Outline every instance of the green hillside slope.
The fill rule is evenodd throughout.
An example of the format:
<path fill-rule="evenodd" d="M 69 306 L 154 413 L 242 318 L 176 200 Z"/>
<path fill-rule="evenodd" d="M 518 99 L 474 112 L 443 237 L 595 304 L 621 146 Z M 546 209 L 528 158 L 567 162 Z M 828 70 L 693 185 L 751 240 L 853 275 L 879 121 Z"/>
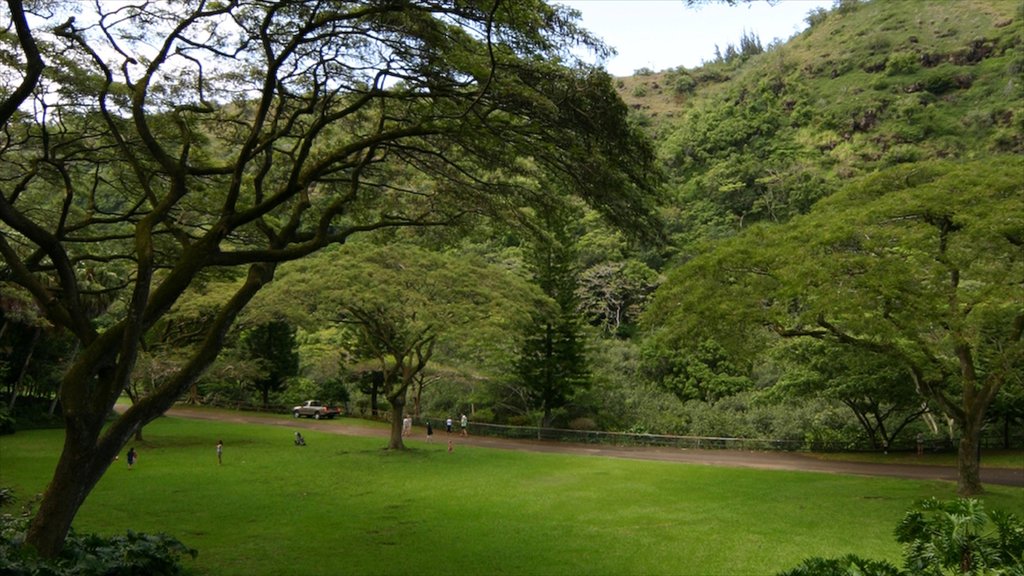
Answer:
<path fill-rule="evenodd" d="M 1014 0 L 864 2 L 844 0 L 837 8 L 808 15 L 809 28 L 783 45 L 770 46 L 763 52 L 727 49 L 726 56 L 696 69 L 677 69 L 619 80 L 619 92 L 659 142 L 660 154 L 674 180 L 675 207 L 668 217 L 683 248 L 698 240 L 720 237 L 754 221 L 784 221 L 836 190 L 844 181 L 889 166 L 938 158 L 973 159 L 1024 152 L 1024 4 Z"/>

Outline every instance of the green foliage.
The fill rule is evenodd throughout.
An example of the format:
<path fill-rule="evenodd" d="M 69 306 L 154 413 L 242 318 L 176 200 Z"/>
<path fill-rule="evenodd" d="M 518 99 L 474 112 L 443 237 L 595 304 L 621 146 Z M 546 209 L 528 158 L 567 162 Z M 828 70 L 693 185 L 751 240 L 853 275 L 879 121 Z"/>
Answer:
<path fill-rule="evenodd" d="M 288 379 L 298 373 L 299 361 L 294 328 L 284 321 L 273 321 L 262 323 L 243 332 L 240 342 L 245 358 L 256 363 L 258 374 L 252 384 L 261 394 L 264 408 L 269 404 L 269 393 L 284 390 Z"/>
<path fill-rule="evenodd" d="M 685 70 L 679 70 L 668 75 L 672 91 L 677 95 L 684 95 L 692 93 L 697 87 L 697 81 Z"/>
<path fill-rule="evenodd" d="M 756 392 L 743 392 L 711 404 L 697 400 L 691 400 L 671 412 L 677 416 L 670 433 L 685 435 L 719 438 L 739 438 L 777 442 L 766 446 L 778 449 L 828 451 L 863 449 L 866 445 L 854 419 L 850 413 L 835 403 L 815 399 L 801 402 L 797 400 L 773 401 Z"/>
<path fill-rule="evenodd" d="M 242 311 L 275 276 L 279 265 L 364 236 L 397 237 L 399 228 L 442 227 L 486 217 L 519 225 L 575 197 L 636 236 L 658 236 L 653 211 L 659 175 L 650 143 L 631 121 L 606 72 L 582 63 L 570 47 L 605 56 L 610 50 L 579 25 L 577 12 L 539 0 L 526 0 L 501 11 L 472 2 L 333 2 L 297 0 L 286 3 L 155 3 L 128 7 L 108 19 L 109 6 L 94 4 L 69 20 L 63 10 L 33 11 L 29 18 L 11 2 L 11 34 L 0 34 L 2 60 L 3 128 L 9 144 L 0 151 L 3 280 L 23 287 L 48 321 L 72 334 L 79 346 L 61 380 L 69 448 L 48 492 L 42 507 L 69 513 L 38 516 L 27 537 L 48 557 L 56 554 L 78 507 L 127 438 L 189 391 L 216 358 Z M 103 421 L 131 381 L 141 350 L 158 337 L 166 317 L 197 288 L 227 270 L 239 283 L 203 317 L 164 376 L 106 430 Z M 12 113 L 46 94 L 60 94 L 46 103 L 46 114 Z M 28 77 L 20 73 L 22 55 L 31 65 Z"/>
<path fill-rule="evenodd" d="M 7 405 L 3 403 L 0 407 L 0 435 L 11 434 L 15 433 L 15 426 L 16 422 L 15 418 L 11 415 Z"/>
<path fill-rule="evenodd" d="M 896 445 L 897 439 L 910 423 L 918 419 L 924 411 L 921 399 L 904 367 L 892 358 L 868 351 L 856 350 L 817 341 L 786 342 L 775 350 L 782 374 L 771 390 L 772 395 L 781 399 L 821 398 L 838 402 L 850 409 L 861 425 L 865 438 L 872 448 L 879 449 Z"/>
<path fill-rule="evenodd" d="M 937 162 L 902 165 L 859 180 L 817 204 L 812 212 L 783 226 L 756 226 L 672 271 L 659 289 L 645 315 L 655 350 L 685 349 L 690 342 L 713 338 L 735 358 L 753 358 L 777 343 L 777 338 L 812 338 L 888 356 L 903 368 L 924 396 L 958 424 L 968 443 L 960 443 L 966 463 L 972 460 L 984 412 L 1001 387 L 1019 380 L 1017 367 L 1024 352 L 1020 334 L 1020 291 L 1015 283 L 1024 273 L 1020 247 L 1024 233 L 1024 205 L 1020 201 L 1020 165 L 1018 157 L 992 157 L 972 162 Z M 963 464 L 962 492 L 978 491 L 976 468 Z M 968 347 L 970 355 L 956 352 Z"/>
<path fill-rule="evenodd" d="M 778 576 L 904 576 L 900 570 L 888 562 L 865 559 L 852 554 L 837 558 L 822 558 L 818 557 L 808 558 L 795 568 L 779 573 Z"/>
<path fill-rule="evenodd" d="M 28 522 L 28 517 L 3 514 L 0 518 L 0 573 L 16 576 L 107 576 L 115 574 L 119 576 L 177 576 L 192 573 L 181 563 L 185 557 L 196 558 L 198 553 L 175 538 L 164 534 L 145 534 L 129 530 L 123 535 L 105 537 L 94 534 L 77 534 L 72 530 L 60 555 L 53 559 L 41 559 L 24 542 L 24 535 Z"/>
<path fill-rule="evenodd" d="M 948 482 L 737 468 L 489 449 L 455 441 L 454 453 L 447 453 L 446 442 L 427 443 L 420 427 L 409 441 L 411 450 L 401 455 L 380 450 L 381 438 L 353 436 L 358 429 L 382 425 L 345 419 L 317 423 L 316 430 L 303 430 L 309 445 L 302 451 L 293 446 L 290 416 L 266 416 L 266 425 L 237 424 L 223 420 L 188 420 L 170 416 L 149 424 L 140 467 L 130 473 L 123 464 L 110 469 L 75 522 L 80 531 L 122 535 L 126 529 L 188 535 L 188 545 L 200 549 L 194 571 L 205 574 L 318 574 L 335 569 L 340 561 L 351 574 L 423 575 L 424 566 L 443 566 L 454 573 L 549 575 L 605 574 L 644 576 L 704 576 L 708 574 L 773 574 L 809 556 L 831 557 L 846 554 L 854 543 L 861 556 L 899 562 L 900 548 L 891 535 L 904 510 L 921 498 L 948 493 Z M 35 431 L 0 438 L 0 485 L 24 486 L 24 494 L 33 494 L 48 483 L 48 469 L 63 441 L 57 431 Z M 1024 511 L 1019 487 L 992 486 L 985 504 L 1018 513 Z M 450 546 L 438 546 L 439 531 L 460 535 L 457 555 Z M 225 440 L 224 464 L 218 467 L 213 448 L 217 439 Z M 342 558 L 323 553 L 336 547 L 344 541 Z"/>
<path fill-rule="evenodd" d="M 565 216 L 547 215 L 550 231 L 534 240 L 527 252 L 527 262 L 535 284 L 557 305 L 554 314 L 548 315 L 538 309 L 533 316 L 535 322 L 523 331 L 516 369 L 520 384 L 527 390 L 533 407 L 542 411 L 542 426 L 551 426 L 554 414 L 568 404 L 576 393 L 590 385 L 589 371 L 585 351 L 585 340 L 578 314 L 579 274 L 576 265 L 576 245 L 568 233 Z"/>
<path fill-rule="evenodd" d="M 904 51 L 900 52 L 895 52 L 889 55 L 885 67 L 886 73 L 890 75 L 896 75 L 909 74 L 915 72 L 919 66 L 917 53 L 912 51 Z"/>
<path fill-rule="evenodd" d="M 1013 514 L 999 511 L 987 512 L 981 501 L 974 499 L 959 499 L 951 501 L 940 501 L 934 498 L 921 502 L 906 514 L 896 529 L 897 540 L 904 545 L 904 560 L 907 571 L 912 574 L 925 576 L 970 575 L 1024 575 L 1024 523 Z"/>
<path fill-rule="evenodd" d="M 657 273 L 644 263 L 633 259 L 622 261 L 604 262 L 587 268 L 580 273 L 577 294 L 579 301 L 579 309 L 589 324 L 600 328 L 605 335 L 627 337 L 631 335 L 647 301 L 657 286 Z"/>
<path fill-rule="evenodd" d="M 983 11 L 962 3 L 930 4 L 926 18 L 917 3 L 847 2 L 809 16 L 812 26 L 798 37 L 765 53 L 741 59 L 742 49 L 731 48 L 713 62 L 686 72 L 699 82 L 693 93 L 657 108 L 648 96 L 644 109 L 652 109 L 651 128 L 673 179 L 676 210 L 693 215 L 673 225 L 682 230 L 675 237 L 688 252 L 694 239 L 714 241 L 723 233 L 722 221 L 730 233 L 758 220 L 783 222 L 808 210 L 814 202 L 837 191 L 842 181 L 890 165 L 944 158 L 973 158 L 984 151 L 1024 151 L 1024 133 L 1019 120 L 1024 98 L 1023 84 L 1014 81 L 1024 23 L 1010 2 L 989 1 Z M 1000 118 L 994 123 L 973 123 L 969 131 L 960 125 L 963 118 Z M 669 70 L 662 78 L 667 87 L 680 75 Z M 694 214 L 695 203 L 713 207 L 713 211 Z"/>
<path fill-rule="evenodd" d="M 906 513 L 895 530 L 896 540 L 904 545 L 904 567 L 902 571 L 887 562 L 868 560 L 852 555 L 834 559 L 810 558 L 794 569 L 780 573 L 779 576 L 1016 576 L 1024 574 L 1024 524 L 1015 514 L 996 510 L 989 514 L 979 500 L 963 498 L 949 501 L 942 501 L 932 498 L 919 502 Z"/>
<path fill-rule="evenodd" d="M 684 402 L 695 399 L 712 404 L 721 399 L 751 388 L 752 383 L 742 370 L 727 356 L 725 349 L 712 339 L 706 339 L 693 346 L 676 349 L 646 349 L 644 355 L 645 371 L 648 376 L 668 391 Z"/>

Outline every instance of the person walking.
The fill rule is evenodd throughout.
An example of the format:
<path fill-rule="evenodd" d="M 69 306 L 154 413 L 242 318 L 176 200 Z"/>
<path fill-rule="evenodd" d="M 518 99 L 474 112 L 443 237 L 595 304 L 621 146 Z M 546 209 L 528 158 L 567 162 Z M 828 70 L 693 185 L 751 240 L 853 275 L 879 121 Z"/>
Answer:
<path fill-rule="evenodd" d="M 403 418 L 402 433 L 402 437 L 407 437 L 410 435 L 412 428 L 412 418 L 407 415 Z"/>
<path fill-rule="evenodd" d="M 134 448 L 135 447 L 131 447 L 127 454 L 127 462 L 129 470 L 132 470 L 134 465 L 138 458 L 138 456 Z"/>
<path fill-rule="evenodd" d="M 222 464 L 223 444 L 223 440 L 218 440 L 216 447 L 216 452 L 218 464 Z"/>
<path fill-rule="evenodd" d="M 463 413 L 460 420 L 460 430 L 461 428 L 460 434 L 463 436 L 468 436 L 468 429 L 467 431 L 468 424 L 468 420 L 467 416 Z"/>
<path fill-rule="evenodd" d="M 449 435 L 452 431 L 452 429 L 453 421 L 451 417 L 447 417 L 445 424 L 446 428 L 446 431 Z"/>
<path fill-rule="evenodd" d="M 430 422 L 428 418 L 426 425 L 426 428 L 427 442 L 432 442 L 433 430 L 431 422 Z"/>

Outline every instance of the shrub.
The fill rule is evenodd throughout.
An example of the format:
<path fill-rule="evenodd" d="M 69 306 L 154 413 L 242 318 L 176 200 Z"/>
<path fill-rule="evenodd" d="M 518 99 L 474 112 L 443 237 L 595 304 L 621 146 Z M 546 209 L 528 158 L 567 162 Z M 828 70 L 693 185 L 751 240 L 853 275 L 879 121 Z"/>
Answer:
<path fill-rule="evenodd" d="M 959 88 L 961 82 L 955 73 L 947 69 L 943 70 L 937 70 L 926 76 L 921 83 L 923 89 L 929 93 L 935 95 L 941 95 L 953 90 Z"/>
<path fill-rule="evenodd" d="M 996 575 L 1024 573 L 1024 524 L 1014 515 L 997 511 L 987 514 L 981 502 L 975 499 L 958 499 L 944 502 L 933 498 L 921 502 L 907 513 L 896 529 L 897 540 L 904 545 L 904 560 L 907 571 L 915 575 L 940 576 L 951 573 Z"/>
<path fill-rule="evenodd" d="M 176 576 L 188 573 L 178 562 L 185 556 L 196 557 L 197 551 L 189 548 L 176 539 L 164 534 L 148 534 L 129 531 L 123 536 L 102 537 L 94 534 L 78 535 L 72 530 L 59 557 L 52 560 L 41 559 L 31 550 L 23 545 L 25 531 L 27 527 L 29 515 L 15 516 L 7 514 L 0 516 L 0 574 L 20 575 L 75 576 Z"/>
<path fill-rule="evenodd" d="M 688 73 L 680 73 L 675 78 L 672 84 L 673 91 L 677 95 L 682 95 L 691 93 L 695 90 L 697 83 L 695 79 Z"/>
<path fill-rule="evenodd" d="M 825 22 L 828 17 L 828 12 L 825 8 L 818 7 L 810 11 L 805 18 L 805 21 L 810 29 Z"/>
<path fill-rule="evenodd" d="M 13 434 L 15 431 L 15 419 L 11 415 L 7 407 L 5 405 L 0 407 L 0 435 Z"/>
<path fill-rule="evenodd" d="M 886 74 L 891 75 L 896 75 L 909 74 L 915 72 L 918 68 L 918 57 L 916 53 L 908 51 L 896 52 L 888 56 L 885 68 Z"/>
<path fill-rule="evenodd" d="M 780 576 L 901 576 L 902 574 L 899 569 L 885 561 L 877 561 L 864 559 L 851 554 L 840 558 L 827 559 L 818 557 L 809 558 L 793 569 L 779 574 Z"/>
<path fill-rule="evenodd" d="M 959 499 L 943 502 L 933 498 L 918 503 L 905 514 L 895 531 L 897 541 L 904 545 L 904 571 L 900 570 L 884 561 L 867 560 L 851 555 L 836 559 L 808 558 L 795 568 L 782 573 L 778 576 L 936 576 L 954 575 L 1019 576 L 1024 574 L 1024 524 L 1015 515 L 998 511 L 987 513 L 980 502 L 974 499 Z"/>

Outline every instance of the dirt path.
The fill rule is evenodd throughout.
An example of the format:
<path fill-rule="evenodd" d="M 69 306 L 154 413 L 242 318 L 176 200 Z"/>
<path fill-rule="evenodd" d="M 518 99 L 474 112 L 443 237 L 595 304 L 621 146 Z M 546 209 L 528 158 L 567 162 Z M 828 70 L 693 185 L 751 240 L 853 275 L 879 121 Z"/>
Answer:
<path fill-rule="evenodd" d="M 667 461 L 716 466 L 778 470 L 806 471 L 869 476 L 881 476 L 928 480 L 942 480 L 956 482 L 957 472 L 954 467 L 886 464 L 821 460 L 805 454 L 784 452 L 758 452 L 734 450 L 706 450 L 652 447 L 628 447 L 514 439 L 479 436 L 462 437 L 454 434 L 450 437 L 458 444 L 506 450 L 571 454 L 645 460 Z M 275 416 L 252 413 L 213 411 L 175 406 L 166 415 L 183 418 L 278 426 L 295 429 L 306 429 L 342 435 L 387 438 L 389 431 L 385 429 L 358 426 L 342 421 L 317 421 L 305 419 L 286 420 Z M 983 468 L 981 476 L 982 483 L 1024 487 L 1024 467 L 1017 469 Z M 412 442 L 421 441 L 426 433 L 417 427 Z M 435 437 L 442 441 L 446 439 L 445 432 L 435 432 Z"/>

